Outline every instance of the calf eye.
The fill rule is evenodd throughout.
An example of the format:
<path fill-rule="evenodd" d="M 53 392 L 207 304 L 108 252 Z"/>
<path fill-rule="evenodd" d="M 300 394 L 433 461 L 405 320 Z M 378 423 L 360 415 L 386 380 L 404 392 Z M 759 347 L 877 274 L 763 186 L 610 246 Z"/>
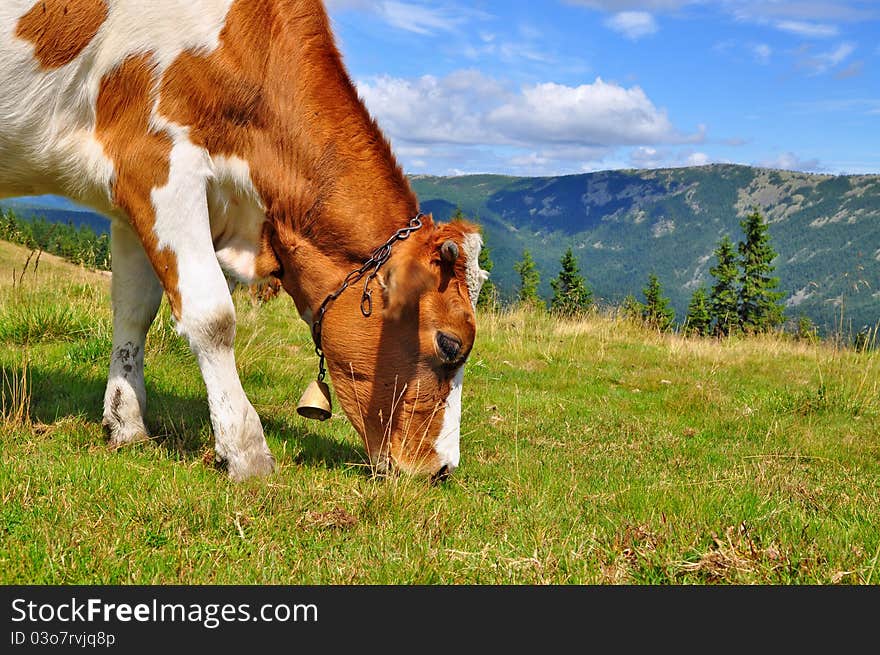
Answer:
<path fill-rule="evenodd" d="M 462 348 L 462 342 L 458 338 L 443 332 L 437 332 L 436 341 L 439 352 L 445 361 L 450 362 L 454 362 L 458 357 Z"/>

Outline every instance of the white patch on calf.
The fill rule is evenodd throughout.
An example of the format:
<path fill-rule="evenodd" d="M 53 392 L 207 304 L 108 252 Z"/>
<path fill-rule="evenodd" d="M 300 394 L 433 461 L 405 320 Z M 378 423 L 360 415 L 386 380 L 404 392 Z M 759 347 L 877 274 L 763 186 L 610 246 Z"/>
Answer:
<path fill-rule="evenodd" d="M 101 46 L 95 58 L 94 67 L 99 76 L 103 76 L 130 56 L 151 51 L 159 74 L 163 73 L 184 50 L 208 54 L 220 46 L 219 36 L 224 26 L 228 12 L 234 0 L 190 0 L 184 3 L 177 0 L 153 0 L 146 2 L 139 0 L 118 0 L 108 4 L 108 14 L 96 37 Z"/>
<path fill-rule="evenodd" d="M 464 372 L 463 365 L 458 371 L 453 379 L 447 401 L 442 425 L 439 436 L 435 443 L 434 448 L 442 466 L 446 466 L 450 472 L 458 467 L 460 459 L 460 429 L 462 409 L 462 391 Z"/>
<path fill-rule="evenodd" d="M 263 204 L 251 180 L 249 164 L 238 157 L 214 156 L 212 160 L 213 176 L 208 189 L 208 199 L 212 237 L 218 260 L 224 271 L 237 280 L 247 284 L 259 281 L 256 269 L 258 257 L 260 253 L 263 228 L 266 218 Z"/>

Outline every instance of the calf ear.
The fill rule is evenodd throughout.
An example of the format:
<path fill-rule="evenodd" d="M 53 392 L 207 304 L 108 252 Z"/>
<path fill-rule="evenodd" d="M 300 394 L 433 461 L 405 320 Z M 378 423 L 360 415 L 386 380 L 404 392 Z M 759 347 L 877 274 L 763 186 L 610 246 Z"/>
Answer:
<path fill-rule="evenodd" d="M 385 317 L 391 320 L 399 320 L 405 309 L 416 306 L 422 294 L 432 288 L 436 288 L 438 283 L 433 273 L 419 261 L 415 258 L 407 256 L 389 266 L 384 276 L 383 292 Z"/>

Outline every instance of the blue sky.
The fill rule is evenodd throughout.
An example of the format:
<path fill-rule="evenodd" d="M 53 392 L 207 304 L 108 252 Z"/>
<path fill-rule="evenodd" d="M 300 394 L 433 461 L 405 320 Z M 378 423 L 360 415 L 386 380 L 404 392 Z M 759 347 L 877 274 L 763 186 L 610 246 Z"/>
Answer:
<path fill-rule="evenodd" d="M 346 64 L 370 110 L 378 118 L 407 172 L 443 175 L 486 172 L 519 175 L 553 175 L 623 168 L 650 168 L 728 162 L 824 173 L 880 173 L 880 0 L 476 0 L 326 0 Z"/>

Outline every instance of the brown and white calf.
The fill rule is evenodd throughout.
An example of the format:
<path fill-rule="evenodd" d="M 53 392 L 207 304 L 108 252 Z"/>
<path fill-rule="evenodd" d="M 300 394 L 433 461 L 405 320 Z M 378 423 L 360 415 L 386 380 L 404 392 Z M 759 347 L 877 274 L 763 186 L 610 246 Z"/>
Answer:
<path fill-rule="evenodd" d="M 275 465 L 260 422 L 239 381 L 234 356 L 235 314 L 226 276 L 248 283 L 273 276 L 279 278 L 305 321 L 310 324 L 327 296 L 418 212 L 418 203 L 383 134 L 367 112 L 342 64 L 323 3 L 313 0 L 3 0 L 0 13 L 0 196 L 58 193 L 95 208 L 111 218 L 114 344 L 104 405 L 104 423 L 114 446 L 145 439 L 144 338 L 165 292 L 179 331 L 195 352 L 206 387 L 218 455 L 235 481 L 270 473 Z M 323 321 L 322 344 L 338 398 L 376 465 L 392 463 L 411 473 L 438 474 L 458 466 L 463 368 L 475 338 L 474 303 L 485 275 L 477 264 L 481 241 L 476 227 L 462 221 L 440 226 L 425 216 L 423 227 L 396 245 L 377 279 L 376 310 L 369 318 L 362 315 L 360 283 L 331 303 Z"/>

